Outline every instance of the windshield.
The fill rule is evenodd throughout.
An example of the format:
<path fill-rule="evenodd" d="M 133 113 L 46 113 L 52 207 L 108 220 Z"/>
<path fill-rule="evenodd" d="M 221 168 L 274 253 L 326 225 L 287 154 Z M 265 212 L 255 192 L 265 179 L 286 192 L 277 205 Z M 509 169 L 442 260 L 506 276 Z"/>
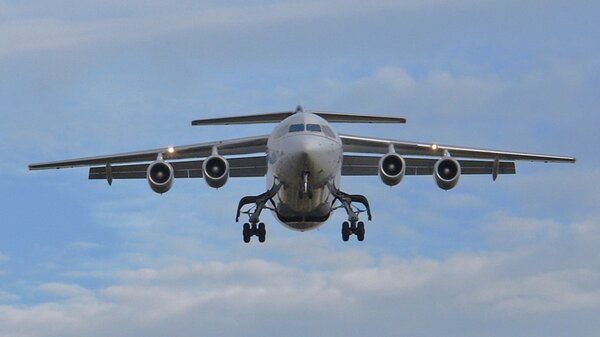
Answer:
<path fill-rule="evenodd" d="M 307 124 L 306 129 L 308 130 L 306 131 L 317 132 L 321 132 L 321 128 L 320 125 L 316 124 Z"/>
<path fill-rule="evenodd" d="M 294 124 L 289 126 L 289 132 L 300 132 L 304 131 L 304 124 Z"/>

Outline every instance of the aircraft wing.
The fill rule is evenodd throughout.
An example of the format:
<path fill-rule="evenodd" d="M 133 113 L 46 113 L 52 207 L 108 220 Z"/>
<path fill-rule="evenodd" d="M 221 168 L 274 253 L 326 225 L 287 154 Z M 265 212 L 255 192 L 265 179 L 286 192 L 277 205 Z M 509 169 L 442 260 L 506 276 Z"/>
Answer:
<path fill-rule="evenodd" d="M 268 135 L 259 136 L 218 141 L 183 146 L 169 147 L 133 152 L 100 156 L 33 164 L 29 165 L 29 170 L 70 168 L 75 167 L 90 166 L 111 165 L 117 163 L 129 163 L 150 162 L 156 160 L 160 153 L 165 160 L 174 160 L 192 158 L 202 158 L 211 155 L 214 147 L 220 155 L 240 155 L 260 153 L 265 154 Z"/>
<path fill-rule="evenodd" d="M 515 160 L 546 162 L 554 162 L 573 163 L 577 160 L 572 157 L 518 152 L 494 150 L 492 150 L 427 143 L 411 142 L 387 139 L 347 135 L 340 135 L 343 145 L 344 153 L 372 153 L 384 154 L 388 153 L 391 147 L 398 153 L 402 155 L 441 157 L 446 153 L 453 157 L 460 158 L 468 158 L 483 159 L 517 161 Z"/>
<path fill-rule="evenodd" d="M 228 158 L 230 169 L 229 177 L 261 177 L 265 175 L 267 171 L 267 165 L 266 156 L 261 156 Z M 149 163 L 141 164 L 117 165 L 111 167 L 111 179 L 146 179 Z M 192 160 L 190 161 L 174 161 L 169 163 L 173 166 L 174 173 L 174 177 L 178 179 L 183 178 L 203 178 L 203 160 Z M 106 166 L 90 167 L 89 174 L 89 179 L 96 179 L 107 180 L 107 170 Z"/>
<path fill-rule="evenodd" d="M 344 155 L 343 159 L 342 172 L 342 176 L 377 176 L 379 173 L 379 162 L 382 156 L 364 156 Z M 405 175 L 432 175 L 434 171 L 434 166 L 437 160 L 433 158 L 411 158 L 405 157 L 406 167 Z M 461 174 L 494 174 L 495 170 L 494 168 L 495 162 L 490 160 L 470 160 L 460 159 L 459 162 L 461 166 Z M 498 164 L 497 174 L 515 174 L 516 170 L 514 162 L 500 161 Z"/>

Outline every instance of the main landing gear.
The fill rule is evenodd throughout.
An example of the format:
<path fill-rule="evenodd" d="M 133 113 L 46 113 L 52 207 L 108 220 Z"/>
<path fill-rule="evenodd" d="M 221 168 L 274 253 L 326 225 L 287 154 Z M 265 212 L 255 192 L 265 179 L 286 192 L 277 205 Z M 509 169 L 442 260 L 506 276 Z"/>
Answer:
<path fill-rule="evenodd" d="M 352 234 L 356 235 L 358 241 L 363 241 L 365 234 L 365 226 L 363 221 L 359 221 L 359 214 L 366 211 L 370 222 L 372 218 L 370 207 L 367 198 L 362 195 L 351 195 L 332 188 L 333 194 L 336 199 L 342 204 L 334 209 L 343 207 L 346 211 L 348 215 L 348 221 L 343 221 L 341 231 L 343 241 L 348 241 Z M 353 201 L 354 202 L 361 204 L 366 208 L 362 210 L 352 206 Z"/>
<path fill-rule="evenodd" d="M 243 239 L 245 243 L 249 243 L 251 239 L 251 237 L 255 235 L 257 236 L 260 243 L 264 243 L 266 239 L 266 231 L 265 224 L 261 222 L 257 225 L 256 223 L 251 224 L 247 223 L 244 223 L 243 228 Z"/>
<path fill-rule="evenodd" d="M 364 222 L 360 221 L 359 222 L 350 224 L 347 220 L 342 223 L 342 231 L 341 229 L 342 237 L 343 241 L 348 241 L 351 234 L 355 234 L 357 236 L 357 240 L 359 241 L 363 241 L 364 239 L 365 231 Z"/>
<path fill-rule="evenodd" d="M 257 236 L 260 243 L 264 243 L 266 239 L 266 229 L 264 223 L 260 222 L 259 218 L 262 211 L 264 208 L 270 209 L 266 204 L 270 201 L 274 208 L 275 206 L 272 199 L 276 194 L 279 189 L 280 185 L 275 185 L 268 191 L 256 196 L 245 196 L 239 201 L 236 217 L 236 222 L 239 222 L 239 218 L 241 213 L 247 214 L 249 217 L 249 223 L 244 223 L 242 232 L 243 236 L 243 240 L 246 244 L 250 242 L 252 236 Z M 249 204 L 255 204 L 255 207 L 247 211 L 241 212 L 242 207 Z"/>

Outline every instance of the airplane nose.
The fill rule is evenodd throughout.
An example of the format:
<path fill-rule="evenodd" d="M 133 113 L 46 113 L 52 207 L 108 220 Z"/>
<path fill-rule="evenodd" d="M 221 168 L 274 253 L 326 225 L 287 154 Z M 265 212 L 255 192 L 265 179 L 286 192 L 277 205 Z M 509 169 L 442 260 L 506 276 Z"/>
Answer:
<path fill-rule="evenodd" d="M 288 144 L 285 150 L 288 164 L 283 169 L 285 172 L 285 176 L 296 179 L 302 178 L 308 172 L 310 183 L 320 185 L 325 184 L 335 173 L 336 168 L 340 158 L 341 148 L 338 144 L 324 137 L 316 136 L 305 136 L 298 137 Z"/>
<path fill-rule="evenodd" d="M 291 144 L 287 150 L 288 154 L 296 160 L 303 163 L 308 164 L 313 160 L 316 155 L 322 150 L 317 140 L 306 137 L 299 137 L 295 142 Z"/>

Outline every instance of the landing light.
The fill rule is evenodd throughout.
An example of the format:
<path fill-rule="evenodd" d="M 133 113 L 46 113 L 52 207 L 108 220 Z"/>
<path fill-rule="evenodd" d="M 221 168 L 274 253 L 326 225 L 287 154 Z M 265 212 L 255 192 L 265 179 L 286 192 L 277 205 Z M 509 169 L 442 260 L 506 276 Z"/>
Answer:
<path fill-rule="evenodd" d="M 174 147 L 170 147 L 167 149 L 168 153 L 172 153 L 171 154 L 175 152 L 175 151 Z"/>
<path fill-rule="evenodd" d="M 434 151 L 438 149 L 438 148 L 437 144 L 433 144 L 432 146 L 431 144 L 431 149 L 434 150 Z"/>

